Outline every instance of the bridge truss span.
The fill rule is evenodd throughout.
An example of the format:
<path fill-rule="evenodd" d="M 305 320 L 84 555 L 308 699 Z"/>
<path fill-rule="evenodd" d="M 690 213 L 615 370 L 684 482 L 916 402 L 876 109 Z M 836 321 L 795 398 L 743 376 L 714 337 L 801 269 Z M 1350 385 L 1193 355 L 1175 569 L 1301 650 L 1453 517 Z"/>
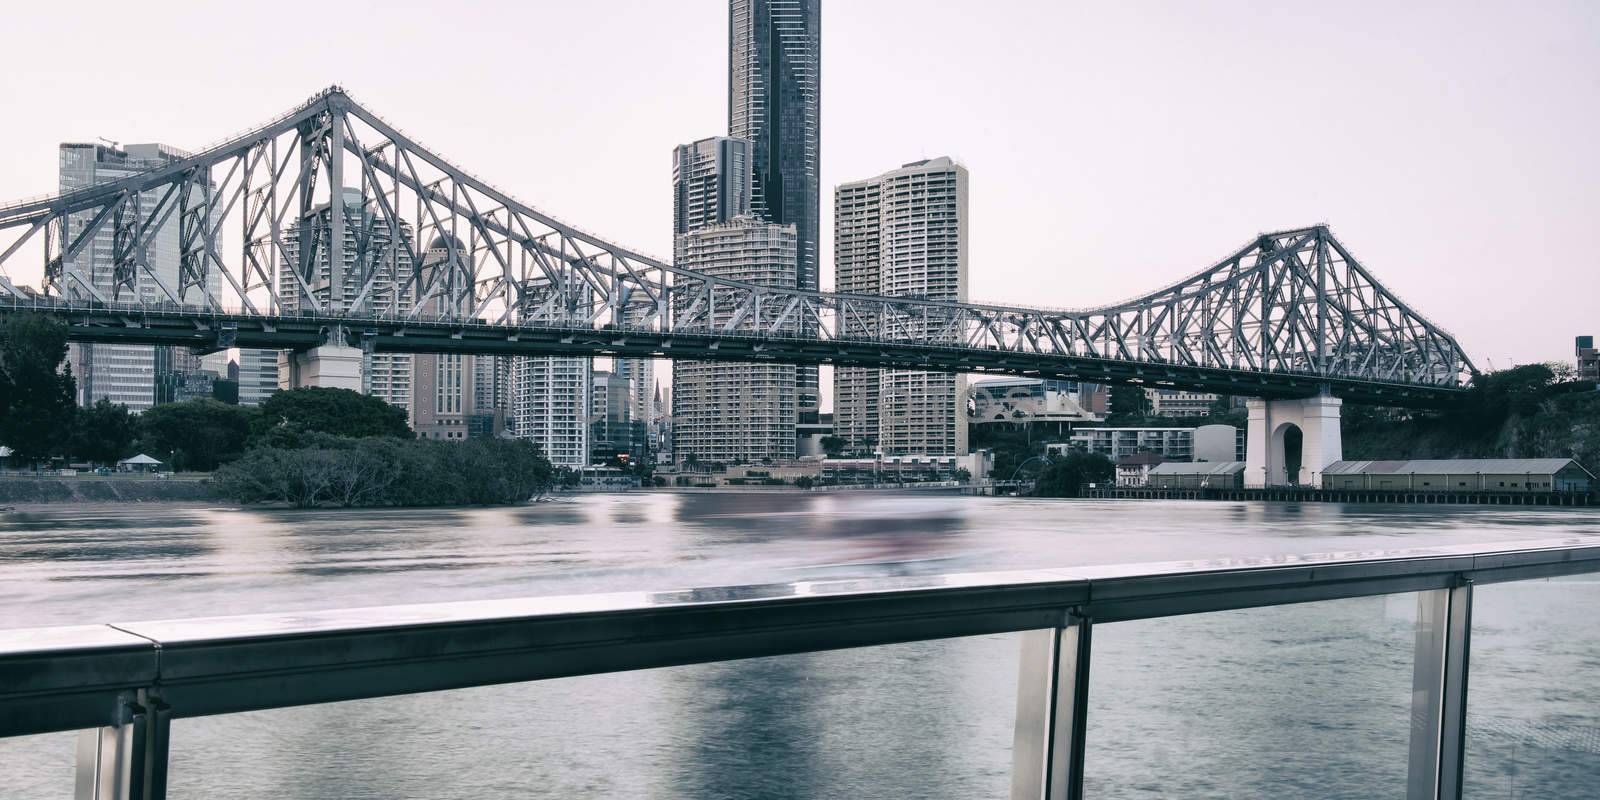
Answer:
<path fill-rule="evenodd" d="M 65 194 L 0 206 L 0 308 L 39 307 L 70 320 L 74 339 L 296 347 L 334 330 L 371 349 L 632 355 L 851 364 L 968 372 L 990 371 L 1270 396 L 1301 396 L 1327 390 L 1353 399 L 1429 406 L 1458 394 L 1473 368 L 1456 341 L 1379 284 L 1324 225 L 1259 236 L 1228 257 L 1176 284 L 1119 305 L 1072 311 L 817 292 L 749 284 L 680 268 L 559 221 L 460 169 L 333 87 L 264 125 L 201 152 L 130 177 Z M 8 261 L 43 253 L 42 293 L 8 281 Z"/>

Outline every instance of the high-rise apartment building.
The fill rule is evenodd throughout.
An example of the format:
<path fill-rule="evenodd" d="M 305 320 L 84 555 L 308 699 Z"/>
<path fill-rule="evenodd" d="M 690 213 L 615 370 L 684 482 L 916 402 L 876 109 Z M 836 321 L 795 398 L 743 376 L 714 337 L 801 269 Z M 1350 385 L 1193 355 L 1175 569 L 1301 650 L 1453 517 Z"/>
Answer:
<path fill-rule="evenodd" d="M 511 408 L 506 427 L 515 437 L 532 440 L 555 466 L 580 469 L 588 464 L 592 381 L 592 358 L 557 356 L 519 357 L 512 358 L 511 376 Z M 539 278 L 524 287 L 521 298 L 526 309 L 540 309 L 553 292 L 546 279 Z M 537 317 L 523 317 L 524 321 L 535 322 Z"/>
<path fill-rule="evenodd" d="M 700 361 L 676 361 L 673 372 L 672 403 L 674 454 L 679 461 L 737 463 L 792 459 L 796 450 L 796 366 L 767 363 L 736 364 Z M 704 226 L 677 237 L 677 264 L 709 275 L 777 287 L 794 288 L 797 238 L 793 225 L 775 225 L 748 217 L 738 217 L 726 223 Z M 716 310 L 711 324 L 727 324 L 733 310 Z"/>
<path fill-rule="evenodd" d="M 331 212 L 328 203 L 314 210 L 309 225 L 303 221 L 290 225 L 284 237 L 284 253 L 276 280 L 282 311 L 289 314 L 319 306 L 328 310 L 332 294 L 331 253 L 338 251 L 341 268 L 340 295 L 345 306 L 360 301 L 365 312 L 381 315 L 411 311 L 416 299 L 412 279 L 414 267 L 409 254 L 412 234 L 408 223 L 403 220 L 392 226 L 373 203 L 364 203 L 360 189 L 347 187 L 342 190 L 345 239 L 337 244 L 331 242 Z M 412 411 L 413 354 L 403 353 L 366 353 L 362 357 L 362 391 L 408 412 Z M 302 246 L 310 246 L 316 254 L 308 274 L 296 276 Z M 371 289 L 363 291 L 363 277 L 375 272 L 378 277 Z M 288 381 L 290 373 L 280 358 L 280 388 Z M 390 248 L 396 228 L 403 247 Z M 395 258 L 392 271 L 385 262 L 379 270 L 380 260 Z"/>
<path fill-rule="evenodd" d="M 819 289 L 820 172 L 820 0 L 730 0 L 729 136 L 752 142 L 752 206 L 757 216 L 771 223 L 795 226 L 797 237 L 797 288 Z M 804 365 L 798 369 L 799 409 L 813 415 L 819 405 L 817 367 Z"/>
<path fill-rule="evenodd" d="M 1595 348 L 1595 338 L 1591 335 L 1576 337 L 1575 348 L 1578 380 L 1600 382 L 1600 349 Z"/>
<path fill-rule="evenodd" d="M 162 190 L 152 190 L 132 197 L 124 213 L 130 223 L 153 216 L 160 223 L 146 234 L 137 260 L 117 249 L 117 220 L 103 221 L 83 247 L 63 265 L 66 285 L 59 287 L 63 293 L 99 297 L 108 302 L 204 304 L 202 290 L 214 296 L 220 293 L 221 275 L 216 269 L 208 270 L 204 286 L 191 287 L 180 297 L 180 263 L 182 259 L 179 215 L 161 212 Z M 138 345 L 74 343 L 69 346 L 69 361 L 78 386 L 78 402 L 85 406 L 104 398 L 138 412 L 179 398 L 177 387 L 190 383 L 189 377 L 200 370 L 200 360 L 187 349 Z M 59 188 L 63 193 L 128 177 L 187 157 L 187 153 L 162 144 L 131 144 L 65 143 L 59 146 Z M 94 220 L 94 211 L 69 216 L 63 241 L 73 242 Z M 195 186 L 190 191 L 201 195 L 205 189 Z M 116 265 L 121 254 L 125 265 Z M 169 197 L 168 207 L 178 201 Z"/>
<path fill-rule="evenodd" d="M 959 302 L 967 302 L 967 171 L 946 156 L 912 163 L 869 180 L 843 184 L 835 189 L 835 262 L 837 291 Z M 966 376 L 917 371 L 842 368 L 835 372 L 835 430 L 854 452 L 878 451 L 886 455 L 961 455 L 967 452 Z M 906 323 L 917 333 L 934 335 L 945 327 L 943 320 L 929 318 Z"/>
<path fill-rule="evenodd" d="M 518 357 L 514 367 L 511 429 L 516 437 L 533 441 L 554 466 L 579 469 L 587 465 L 589 453 L 587 420 L 590 408 L 591 360 L 586 358 L 560 357 Z"/>
<path fill-rule="evenodd" d="M 674 236 L 687 233 L 706 225 L 726 223 L 738 216 L 751 216 L 753 197 L 752 166 L 752 144 L 748 140 L 726 137 L 711 137 L 679 146 L 674 151 L 673 176 L 674 204 Z"/>

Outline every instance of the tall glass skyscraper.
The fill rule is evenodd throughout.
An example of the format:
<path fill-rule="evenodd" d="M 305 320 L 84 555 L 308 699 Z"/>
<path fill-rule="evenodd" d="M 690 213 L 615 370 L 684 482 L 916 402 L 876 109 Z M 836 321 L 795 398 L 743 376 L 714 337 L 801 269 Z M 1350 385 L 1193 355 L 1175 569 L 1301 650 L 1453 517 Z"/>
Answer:
<path fill-rule="evenodd" d="M 797 237 L 797 288 L 818 289 L 818 250 L 820 207 L 819 156 L 820 36 L 820 0 L 730 0 L 729 136 L 753 142 L 753 203 L 756 214 L 770 223 L 795 226 Z M 818 406 L 818 380 L 816 366 L 801 366 L 798 377 L 800 413 L 815 412 Z"/>

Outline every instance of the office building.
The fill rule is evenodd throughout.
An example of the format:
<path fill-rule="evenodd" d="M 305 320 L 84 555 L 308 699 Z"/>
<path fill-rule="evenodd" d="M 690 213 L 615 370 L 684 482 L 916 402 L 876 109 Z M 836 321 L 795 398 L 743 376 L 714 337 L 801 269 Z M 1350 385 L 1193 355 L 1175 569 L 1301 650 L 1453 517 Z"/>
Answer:
<path fill-rule="evenodd" d="M 632 418 L 633 393 L 628 379 L 615 372 L 596 370 L 592 376 L 590 426 L 590 463 L 603 464 L 614 458 L 631 461 L 643 457 L 645 447 L 644 424 Z"/>
<path fill-rule="evenodd" d="M 674 455 L 677 460 L 732 464 L 794 458 L 796 446 L 796 366 L 789 364 L 676 361 L 673 370 L 672 406 Z M 778 287 L 793 288 L 795 281 L 796 235 L 794 225 L 773 225 L 750 217 L 738 217 L 727 223 L 703 226 L 677 237 L 677 264 L 714 276 Z M 733 309 L 718 309 L 712 319 L 712 325 L 727 324 Z"/>
<path fill-rule="evenodd" d="M 257 349 L 241 348 L 239 352 L 238 373 L 238 404 L 242 406 L 257 406 L 279 390 L 279 374 L 278 351 Z"/>
<path fill-rule="evenodd" d="M 409 396 L 411 426 L 419 438 L 458 440 L 469 438 L 468 422 L 477 412 L 477 356 L 454 354 L 419 353 L 410 356 Z M 447 233 L 436 236 L 422 256 L 417 276 L 421 285 L 446 284 L 457 272 L 450 265 L 472 258 L 459 238 Z M 425 317 L 435 317 L 447 309 L 449 291 L 431 295 L 419 311 Z M 375 365 L 370 372 L 379 373 L 367 381 L 369 386 L 376 385 L 378 379 L 393 381 L 400 377 Z"/>
<path fill-rule="evenodd" d="M 837 291 L 958 302 L 967 302 L 967 171 L 947 157 L 914 162 L 871 179 L 839 185 L 835 193 L 835 266 Z M 841 368 L 836 370 L 834 411 L 835 431 L 854 453 L 880 452 L 886 455 L 961 455 L 967 451 L 967 397 L 965 376 L 918 371 Z M 945 322 L 930 317 L 907 323 L 913 335 L 935 335 Z"/>
<path fill-rule="evenodd" d="M 752 207 L 758 217 L 774 224 L 795 226 L 797 239 L 797 288 L 818 290 L 820 199 L 819 163 L 820 141 L 820 0 L 731 0 L 729 8 L 729 136 L 752 142 Z M 819 403 L 817 367 L 804 365 L 798 371 L 799 410 L 814 415 Z"/>
<path fill-rule="evenodd" d="M 412 279 L 415 267 L 409 255 L 412 233 L 404 219 L 393 225 L 379 213 L 377 204 L 364 202 L 360 188 L 346 187 L 342 190 L 344 242 L 331 243 L 331 207 L 326 203 L 313 210 L 309 223 L 291 224 L 284 235 L 284 252 L 277 278 L 278 296 L 284 314 L 317 308 L 350 310 L 351 304 L 360 302 L 362 312 L 380 315 L 410 312 L 415 304 L 415 290 Z M 362 391 L 412 414 L 413 355 L 405 353 L 362 353 Z M 306 274 L 296 276 L 302 247 L 310 247 L 318 255 Z M 278 375 L 280 388 L 287 388 L 291 377 L 286 354 L 280 354 Z M 330 253 L 338 251 L 341 277 L 337 288 L 332 279 Z M 376 273 L 372 287 L 363 287 L 365 276 Z M 403 246 L 390 247 L 397 229 Z M 389 258 L 394 259 L 393 270 L 386 265 Z"/>
<path fill-rule="evenodd" d="M 512 401 L 515 358 L 506 356 L 477 355 L 470 358 L 474 374 L 473 381 L 474 395 L 472 409 L 466 420 L 469 438 L 488 437 L 499 437 L 507 434 L 512 406 Z"/>
<path fill-rule="evenodd" d="M 1595 348 L 1595 341 L 1593 336 L 1578 336 L 1576 340 L 1576 363 L 1579 380 L 1594 382 L 1600 382 L 1600 349 Z"/>
<path fill-rule="evenodd" d="M 203 284 L 182 289 L 180 272 L 181 252 L 179 215 L 162 212 L 163 190 L 153 190 L 135 195 L 126 207 L 127 223 L 156 221 L 145 235 L 137 259 L 132 248 L 118 249 L 117 226 L 123 219 L 104 220 L 85 243 L 63 266 L 63 286 L 57 287 L 63 296 L 97 297 L 105 302 L 205 304 L 204 294 L 220 295 L 221 277 L 215 268 L 208 270 Z M 198 391 L 200 380 L 189 377 L 200 371 L 200 359 L 184 348 L 99 343 L 71 343 L 68 359 L 78 386 L 78 403 L 86 406 L 104 398 L 137 412 L 187 395 L 186 385 Z M 120 179 L 183 159 L 189 154 L 162 144 L 133 144 L 65 143 L 59 146 L 59 189 L 64 193 Z M 75 241 L 95 219 L 94 211 L 68 216 L 63 241 Z M 198 198 L 205 188 L 197 186 L 188 189 Z M 178 199 L 166 198 L 169 209 Z"/>

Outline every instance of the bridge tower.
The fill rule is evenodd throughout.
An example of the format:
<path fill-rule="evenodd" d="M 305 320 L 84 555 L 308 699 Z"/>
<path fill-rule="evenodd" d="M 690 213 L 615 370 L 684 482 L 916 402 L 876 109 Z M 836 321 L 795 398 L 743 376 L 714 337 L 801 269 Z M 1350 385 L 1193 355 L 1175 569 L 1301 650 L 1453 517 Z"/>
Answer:
<path fill-rule="evenodd" d="M 345 328 L 335 327 L 325 332 L 325 341 L 322 345 L 302 351 L 285 350 L 279 352 L 279 389 L 284 391 L 307 387 L 340 388 L 363 392 L 364 352 L 361 348 L 350 346 Z"/>
<path fill-rule="evenodd" d="M 1343 459 L 1340 415 L 1342 400 L 1324 393 L 1311 398 L 1270 400 L 1252 399 L 1247 401 L 1248 417 L 1245 486 L 1255 488 L 1291 485 L 1309 486 L 1319 484 L 1325 467 Z M 1289 475 L 1289 456 L 1292 448 L 1287 446 L 1296 432 L 1300 435 L 1300 449 L 1297 474 Z"/>

